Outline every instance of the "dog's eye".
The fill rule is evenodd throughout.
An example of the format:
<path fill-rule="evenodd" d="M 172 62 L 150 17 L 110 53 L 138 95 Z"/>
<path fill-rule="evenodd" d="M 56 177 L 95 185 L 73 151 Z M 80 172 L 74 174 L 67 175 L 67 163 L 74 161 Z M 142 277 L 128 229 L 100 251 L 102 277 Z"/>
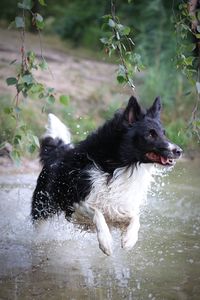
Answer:
<path fill-rule="evenodd" d="M 153 129 L 152 128 L 149 132 L 149 136 L 148 134 L 149 138 L 156 138 L 157 136 L 157 134 L 155 130 Z"/>

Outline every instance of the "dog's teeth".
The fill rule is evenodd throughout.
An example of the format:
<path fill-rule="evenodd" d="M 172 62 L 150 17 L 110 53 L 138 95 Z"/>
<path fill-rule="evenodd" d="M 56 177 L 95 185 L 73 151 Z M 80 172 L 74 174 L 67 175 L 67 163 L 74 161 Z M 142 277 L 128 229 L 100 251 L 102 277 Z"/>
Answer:
<path fill-rule="evenodd" d="M 175 162 L 175 160 L 173 159 L 168 159 L 168 163 L 170 164 L 174 164 Z"/>

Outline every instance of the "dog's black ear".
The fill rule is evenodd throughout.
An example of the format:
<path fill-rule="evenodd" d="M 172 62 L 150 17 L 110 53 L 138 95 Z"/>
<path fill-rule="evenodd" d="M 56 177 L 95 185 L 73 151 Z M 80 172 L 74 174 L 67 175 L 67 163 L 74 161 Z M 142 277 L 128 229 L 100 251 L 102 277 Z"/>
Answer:
<path fill-rule="evenodd" d="M 123 116 L 125 121 L 130 125 L 142 118 L 144 115 L 144 113 L 136 98 L 133 96 L 130 97 L 127 107 L 125 108 Z"/>
<path fill-rule="evenodd" d="M 153 118 L 160 118 L 160 114 L 162 106 L 161 104 L 161 100 L 159 96 L 158 95 L 154 101 L 153 105 L 147 110 L 147 115 Z"/>

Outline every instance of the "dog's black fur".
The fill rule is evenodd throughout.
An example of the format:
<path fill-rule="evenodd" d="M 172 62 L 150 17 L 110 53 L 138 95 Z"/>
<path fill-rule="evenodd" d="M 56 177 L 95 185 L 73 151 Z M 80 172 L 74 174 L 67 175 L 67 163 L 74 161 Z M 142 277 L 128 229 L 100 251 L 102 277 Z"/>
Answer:
<path fill-rule="evenodd" d="M 95 165 L 108 175 L 108 183 L 115 170 L 122 167 L 129 167 L 141 163 L 157 163 L 167 165 L 171 165 L 173 159 L 179 158 L 182 151 L 179 147 L 171 143 L 169 148 L 169 142 L 165 135 L 160 119 L 161 104 L 159 97 L 155 99 L 153 105 L 147 110 L 142 109 L 135 98 L 131 97 L 126 108 L 117 112 L 112 119 L 108 121 L 96 131 L 91 134 L 83 141 L 73 147 L 65 144 L 62 140 L 46 137 L 41 140 L 41 144 L 40 157 L 43 167 L 38 179 L 36 188 L 33 195 L 31 216 L 33 220 L 44 219 L 62 211 L 64 212 L 67 219 L 69 219 L 74 211 L 74 204 L 85 200 L 91 190 L 91 179 L 88 171 Z"/>

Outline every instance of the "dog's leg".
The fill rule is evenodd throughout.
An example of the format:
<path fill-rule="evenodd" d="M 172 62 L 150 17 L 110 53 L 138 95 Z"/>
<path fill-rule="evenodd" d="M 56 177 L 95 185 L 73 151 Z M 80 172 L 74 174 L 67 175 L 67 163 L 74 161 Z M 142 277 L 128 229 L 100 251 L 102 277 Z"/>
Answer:
<path fill-rule="evenodd" d="M 99 246 L 102 251 L 107 255 L 111 255 L 112 253 L 112 238 L 107 224 L 103 215 L 99 210 L 95 210 L 93 221 L 96 227 L 97 233 L 97 237 L 99 242 Z"/>
<path fill-rule="evenodd" d="M 77 206 L 77 209 L 84 215 L 90 218 L 93 222 L 96 228 L 98 241 L 99 243 L 99 248 L 108 256 L 112 254 L 112 238 L 110 232 L 110 231 L 103 215 L 98 209 L 93 208 L 85 203 L 83 202 L 81 202 L 81 204 Z"/>
<path fill-rule="evenodd" d="M 126 229 L 125 233 L 123 234 L 122 241 L 122 247 L 128 250 L 130 250 L 136 243 L 138 239 L 138 234 L 140 226 L 139 217 L 139 215 L 134 215 L 131 219 L 129 224 Z"/>

